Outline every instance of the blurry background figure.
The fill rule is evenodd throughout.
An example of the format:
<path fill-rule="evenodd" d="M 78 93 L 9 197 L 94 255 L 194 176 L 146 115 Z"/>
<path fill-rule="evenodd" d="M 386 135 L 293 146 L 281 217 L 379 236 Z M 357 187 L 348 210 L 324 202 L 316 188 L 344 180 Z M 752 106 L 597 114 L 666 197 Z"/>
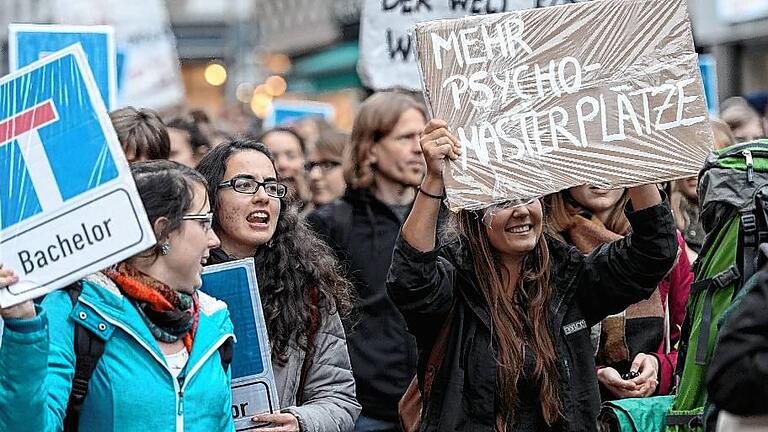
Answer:
<path fill-rule="evenodd" d="M 333 127 L 321 116 L 312 116 L 301 119 L 292 124 L 291 128 L 303 138 L 305 146 L 305 151 L 307 155 L 310 155 L 318 141 L 324 132 L 332 131 Z"/>
<path fill-rule="evenodd" d="M 733 97 L 724 101 L 721 105 L 720 117 L 730 128 L 737 142 L 745 142 L 766 136 L 759 113 L 742 97 Z"/>
<path fill-rule="evenodd" d="M 737 140 L 729 125 L 721 119 L 715 119 L 710 120 L 713 132 L 715 150 L 719 150 L 735 144 Z"/>
<path fill-rule="evenodd" d="M 210 143 L 207 137 L 192 118 L 177 117 L 167 121 L 167 127 L 170 140 L 170 152 L 169 159 L 187 166 L 193 168 L 197 165 L 198 161 L 210 150 Z"/>
<path fill-rule="evenodd" d="M 686 244 L 686 252 L 691 263 L 695 260 L 704 242 L 705 234 L 699 218 L 699 202 L 697 190 L 698 184 L 698 177 L 692 177 L 671 182 L 669 186 L 670 204 L 678 230 L 683 234 Z M 714 149 L 719 150 L 735 144 L 736 140 L 729 126 L 723 121 L 719 119 L 712 119 L 711 123 L 714 136 Z"/>
<path fill-rule="evenodd" d="M 233 135 L 226 131 L 222 129 L 214 128 L 216 129 L 212 129 L 209 139 L 211 149 L 225 142 L 233 139 Z"/>
<path fill-rule="evenodd" d="M 300 211 L 309 201 L 309 193 L 304 172 L 306 159 L 305 154 L 305 144 L 303 138 L 291 128 L 277 127 L 268 130 L 261 135 L 258 140 L 264 144 L 272 153 L 275 159 L 275 164 L 278 172 L 279 180 L 288 186 L 290 197 L 299 204 Z"/>
<path fill-rule="evenodd" d="M 165 125 L 157 112 L 146 108 L 137 109 L 131 106 L 115 110 L 110 113 L 110 118 L 128 162 L 161 159 L 168 159 L 170 152 L 170 139 Z"/>
<path fill-rule="evenodd" d="M 349 141 L 349 135 L 333 129 L 329 129 L 321 132 L 314 148 L 309 154 L 308 160 L 305 166 L 309 182 L 312 203 L 317 207 L 330 203 L 343 195 L 346 188 L 342 165 L 345 148 Z"/>
<path fill-rule="evenodd" d="M 347 330 L 347 340 L 359 400 L 364 410 L 356 423 L 355 432 L 398 432 L 398 403 L 416 372 L 417 350 L 415 339 L 407 330 L 405 320 L 386 292 L 386 279 L 392 259 L 393 249 L 402 224 L 409 212 L 426 168 L 419 140 L 427 119 L 426 107 L 411 95 L 398 92 L 379 92 L 368 98 L 361 106 L 356 116 L 344 159 L 344 175 L 348 186 L 342 198 L 319 208 L 307 216 L 307 221 L 331 246 L 353 283 L 359 300 L 355 305 L 354 316 L 359 319 Z"/>
<path fill-rule="evenodd" d="M 768 91 L 757 91 L 745 95 L 745 98 L 748 103 L 752 107 L 757 111 L 761 118 L 763 130 L 767 132 L 766 134 L 768 137 Z"/>
<path fill-rule="evenodd" d="M 195 124 L 203 135 L 210 141 L 214 131 L 213 125 L 208 114 L 204 110 L 200 109 L 193 109 L 189 110 L 188 114 L 191 119 Z"/>

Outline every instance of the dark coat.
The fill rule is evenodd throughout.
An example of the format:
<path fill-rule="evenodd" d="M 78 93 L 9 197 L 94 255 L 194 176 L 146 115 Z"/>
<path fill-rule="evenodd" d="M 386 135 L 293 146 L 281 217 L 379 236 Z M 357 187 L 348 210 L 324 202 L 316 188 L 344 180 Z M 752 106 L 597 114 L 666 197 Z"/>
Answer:
<path fill-rule="evenodd" d="M 547 239 L 551 262 L 550 281 L 551 287 L 550 316 L 559 363 L 560 391 L 564 419 L 555 429 L 572 431 L 595 430 L 600 403 L 590 328 L 608 315 L 622 311 L 628 306 L 650 296 L 674 263 L 678 250 L 674 222 L 667 203 L 627 214 L 634 233 L 624 238 L 602 246 L 587 256 L 552 238 Z M 416 336 L 419 352 L 419 376 L 423 377 L 426 358 L 454 301 L 454 312 L 446 355 L 434 381 L 431 396 L 423 415 L 422 431 L 494 431 L 497 386 L 495 357 L 488 306 L 478 288 L 466 250 L 460 240 L 427 253 L 419 252 L 400 238 L 397 243 L 388 279 L 389 294 L 405 316 L 410 331 Z"/>
<path fill-rule="evenodd" d="M 380 201 L 367 189 L 350 189 L 342 199 L 317 209 L 307 217 L 307 221 L 312 227 L 332 248 L 354 286 L 359 299 L 352 317 L 353 322 L 347 333 L 347 342 L 357 388 L 358 399 L 363 408 L 362 415 L 384 420 L 395 421 L 397 417 L 397 404 L 415 373 L 417 354 L 415 339 L 408 333 L 404 318 L 386 294 L 386 277 L 391 261 L 395 242 L 401 226 L 401 220 L 388 206 Z"/>
<path fill-rule="evenodd" d="M 760 274 L 760 283 L 745 295 L 735 311 L 724 323 L 708 371 L 708 396 L 717 408 L 741 416 L 749 416 L 768 415 L 768 275 L 765 271 Z"/>

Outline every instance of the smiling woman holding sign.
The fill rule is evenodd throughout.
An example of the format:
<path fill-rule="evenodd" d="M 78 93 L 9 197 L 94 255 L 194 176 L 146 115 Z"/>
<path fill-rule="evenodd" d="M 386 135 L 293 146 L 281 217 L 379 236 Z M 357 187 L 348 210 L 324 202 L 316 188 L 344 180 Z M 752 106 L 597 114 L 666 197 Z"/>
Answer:
<path fill-rule="evenodd" d="M 152 161 L 133 164 L 132 171 L 137 188 L 158 242 L 155 247 L 119 263 L 115 268 L 91 275 L 66 289 L 50 293 L 38 307 L 31 301 L 0 311 L 6 322 L 0 349 L 0 431 L 79 431 L 83 432 L 134 431 L 233 431 L 227 349 L 234 336 L 226 304 L 196 290 L 202 285 L 201 272 L 211 250 L 220 244 L 211 227 L 212 216 L 203 177 L 193 170 L 169 161 Z M 19 280 L 14 272 L 0 266 L 0 288 L 13 284 Z"/>
<path fill-rule="evenodd" d="M 632 188 L 628 193 L 633 205 L 626 212 L 634 233 L 586 255 L 543 234 L 543 213 L 540 201 L 511 202 L 477 211 L 458 211 L 454 240 L 436 248 L 436 224 L 444 188 L 443 171 L 447 157 L 455 161 L 462 152 L 458 140 L 447 131 L 445 122 L 432 119 L 423 132 L 421 144 L 428 169 L 417 198 L 396 245 L 388 282 L 389 292 L 408 322 L 408 328 L 416 336 L 420 351 L 420 373 L 424 403 L 421 431 L 594 430 L 600 403 L 589 327 L 603 319 L 650 295 L 676 259 L 675 225 L 669 209 L 654 185 Z"/>

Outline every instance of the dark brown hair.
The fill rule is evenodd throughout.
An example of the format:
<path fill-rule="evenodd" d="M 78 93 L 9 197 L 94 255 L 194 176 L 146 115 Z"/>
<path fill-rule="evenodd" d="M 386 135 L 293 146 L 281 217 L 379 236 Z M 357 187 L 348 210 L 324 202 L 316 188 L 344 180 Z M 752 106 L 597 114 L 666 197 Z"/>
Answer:
<path fill-rule="evenodd" d="M 156 111 L 145 108 L 137 109 L 131 106 L 110 112 L 110 118 L 125 155 L 131 157 L 130 162 L 142 160 L 168 159 L 170 152 L 170 139 L 165 125 Z"/>
<path fill-rule="evenodd" d="M 517 384 L 524 362 L 524 345 L 533 351 L 535 366 L 531 379 L 535 381 L 540 389 L 542 415 L 549 426 L 554 424 L 562 415 L 559 393 L 559 373 L 557 367 L 554 339 L 548 317 L 551 288 L 549 282 L 550 262 L 545 236 L 541 235 L 534 250 L 527 254 L 523 261 L 520 277 L 515 287 L 504 286 L 503 268 L 497 253 L 490 243 L 485 230 L 482 211 L 469 211 L 463 210 L 458 213 L 458 231 L 467 239 L 477 283 L 489 306 L 497 355 L 496 360 L 500 407 L 497 424 L 510 424 L 514 421 L 519 403 Z"/>
<path fill-rule="evenodd" d="M 169 222 L 162 233 L 157 234 L 158 245 L 164 241 L 171 232 L 179 228 L 183 222 L 182 217 L 191 210 L 191 206 L 194 199 L 194 192 L 193 185 L 197 183 L 207 189 L 207 181 L 199 172 L 178 163 L 166 160 L 153 160 L 132 163 L 130 167 L 133 178 L 147 216 L 151 225 L 158 219 L 162 217 L 167 218 Z M 150 253 L 156 257 L 159 253 L 159 249 L 157 245 Z"/>

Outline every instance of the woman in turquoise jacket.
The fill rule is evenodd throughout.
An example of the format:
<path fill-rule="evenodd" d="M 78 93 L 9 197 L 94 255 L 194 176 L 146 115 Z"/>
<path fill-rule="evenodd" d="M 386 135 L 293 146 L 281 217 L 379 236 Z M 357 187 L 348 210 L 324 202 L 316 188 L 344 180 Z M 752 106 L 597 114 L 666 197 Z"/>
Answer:
<path fill-rule="evenodd" d="M 195 171 L 170 161 L 151 161 L 134 164 L 132 168 L 137 187 L 158 241 L 155 247 L 126 260 L 111 269 L 87 277 L 78 283 L 83 289 L 75 304 L 66 290 L 53 292 L 37 307 L 31 301 L 0 311 L 5 323 L 0 356 L 0 431 L 63 431 L 75 368 L 75 322 L 104 339 L 104 350 L 93 372 L 76 428 L 82 432 L 135 431 L 140 432 L 233 431 L 229 374 L 222 365 L 219 347 L 233 337 L 232 324 L 225 304 L 196 290 L 201 286 L 201 272 L 211 250 L 220 244 L 211 227 L 211 216 L 204 178 Z M 0 265 L 0 288 L 14 284 L 18 279 L 14 272 Z"/>

